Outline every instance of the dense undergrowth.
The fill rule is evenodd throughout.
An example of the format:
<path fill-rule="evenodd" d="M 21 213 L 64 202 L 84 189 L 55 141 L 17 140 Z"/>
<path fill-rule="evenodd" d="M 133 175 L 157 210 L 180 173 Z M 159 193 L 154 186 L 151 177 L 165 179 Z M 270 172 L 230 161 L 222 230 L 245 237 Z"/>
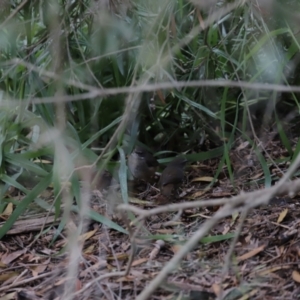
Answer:
<path fill-rule="evenodd" d="M 290 141 L 299 123 L 299 95 L 295 92 L 282 92 L 278 89 L 260 89 L 255 84 L 299 85 L 300 76 L 298 12 L 300 4 L 296 1 L 199 1 L 169 0 L 133 1 L 15 1 L 1 0 L 0 5 L 1 14 L 0 49 L 1 95 L 0 130 L 0 214 L 4 212 L 10 202 L 16 207 L 0 230 L 1 238 L 34 201 L 40 209 L 49 209 L 39 195 L 50 185 L 54 190 L 56 215 L 60 213 L 61 201 L 67 193 L 69 199 L 75 199 L 75 206 L 82 206 L 80 181 L 85 179 L 82 166 L 96 164 L 99 169 L 107 168 L 124 183 L 126 154 L 130 152 L 136 140 L 148 146 L 162 161 L 175 153 L 185 153 L 191 162 L 217 157 L 221 158 L 215 179 L 223 169 L 233 181 L 234 175 L 229 152 L 236 144 L 237 139 L 248 141 L 253 148 L 263 169 L 266 186 L 271 184 L 271 176 L 267 161 L 258 145 L 264 137 L 276 133 L 289 154 L 285 160 L 291 160 L 299 151 L 299 145 L 293 148 Z M 93 218 L 122 232 L 123 228 L 94 213 Z M 192 86 L 177 85 L 177 82 L 187 82 L 200 81 Z M 251 88 L 231 83 L 251 83 Z M 23 198 L 19 203 L 17 197 L 20 193 Z M 120 166 L 120 172 L 112 172 Z M 126 92 L 118 89 L 127 87 Z M 167 89 L 161 86 L 167 82 Z"/>

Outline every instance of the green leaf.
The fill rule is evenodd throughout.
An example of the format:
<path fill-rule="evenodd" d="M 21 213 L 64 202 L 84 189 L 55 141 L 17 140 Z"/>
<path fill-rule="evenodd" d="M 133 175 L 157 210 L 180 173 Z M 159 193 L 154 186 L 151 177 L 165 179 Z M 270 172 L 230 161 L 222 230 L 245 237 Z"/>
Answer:
<path fill-rule="evenodd" d="M 52 173 L 51 173 L 46 176 L 46 177 L 42 179 L 38 185 L 34 187 L 34 189 L 29 193 L 26 196 L 19 204 L 14 210 L 10 217 L 8 219 L 0 229 L 0 239 L 2 238 L 13 225 L 18 218 L 28 207 L 38 196 L 41 192 L 42 192 L 48 187 L 52 180 Z"/>
<path fill-rule="evenodd" d="M 21 167 L 29 171 L 31 171 L 35 174 L 42 176 L 44 176 L 48 175 L 48 172 L 43 169 L 35 163 L 34 163 L 26 158 L 21 154 L 17 154 L 5 153 L 5 160 L 9 163 L 18 167 Z"/>
<path fill-rule="evenodd" d="M 208 244 L 222 241 L 226 240 L 231 239 L 237 234 L 234 233 L 227 233 L 229 234 L 221 235 L 210 236 L 202 238 L 200 242 L 203 244 Z"/>
<path fill-rule="evenodd" d="M 28 194 L 29 192 L 29 190 L 28 190 L 22 185 L 18 183 L 15 179 L 4 174 L 0 176 L 0 179 L 7 184 L 11 186 L 13 186 L 23 192 L 23 193 Z"/>
<path fill-rule="evenodd" d="M 110 228 L 125 234 L 128 234 L 128 232 L 123 228 L 114 222 L 92 210 L 89 210 L 88 215 L 91 219 L 104 225 Z M 78 207 L 74 206 L 72 206 L 72 211 L 77 212 L 78 214 L 79 210 Z"/>

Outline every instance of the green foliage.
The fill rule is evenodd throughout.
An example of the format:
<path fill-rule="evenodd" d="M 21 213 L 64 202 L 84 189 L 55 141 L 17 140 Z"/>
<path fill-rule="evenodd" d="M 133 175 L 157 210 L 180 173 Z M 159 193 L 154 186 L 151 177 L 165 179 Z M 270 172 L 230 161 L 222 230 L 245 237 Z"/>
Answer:
<path fill-rule="evenodd" d="M 296 20 L 287 16 L 300 5 L 295 1 L 274 1 L 273 14 L 269 13 L 268 7 L 259 9 L 249 2 L 237 7 L 233 5 L 234 1 L 221 1 L 201 7 L 189 1 L 155 0 L 110 1 L 110 10 L 99 6 L 101 1 L 54 1 L 29 1 L 11 18 L 2 23 L 0 34 L 0 82 L 2 106 L 0 114 L 0 153 L 1 199 L 11 185 L 22 191 L 31 203 L 36 195 L 22 184 L 18 178 L 25 174 L 33 180 L 36 187 L 45 185 L 53 171 L 54 195 L 60 194 L 62 180 L 73 180 L 73 172 L 76 167 L 95 162 L 119 126 L 119 132 L 104 159 L 108 159 L 117 153 L 116 146 L 121 145 L 124 136 L 124 145 L 132 145 L 136 138 L 157 152 L 169 150 L 179 152 L 194 150 L 195 154 L 190 154 L 191 160 L 203 160 L 221 155 L 219 172 L 226 163 L 228 176 L 234 181 L 229 152 L 234 146 L 236 137 L 241 136 L 255 148 L 255 141 L 250 131 L 251 118 L 255 116 L 259 120 L 255 125 L 255 130 L 276 116 L 280 138 L 292 157 L 299 152 L 299 146 L 294 153 L 281 122 L 288 113 L 299 114 L 298 94 L 292 93 L 285 95 L 274 92 L 238 88 L 205 86 L 193 88 L 187 87 L 160 90 L 154 86 L 153 91 L 142 93 L 143 85 L 165 82 L 200 80 L 224 80 L 272 83 L 299 84 L 299 35 L 294 31 Z M 118 88 L 126 86 L 139 86 L 142 92 L 128 95 L 120 93 L 103 97 L 100 92 L 106 88 Z M 127 201 L 124 175 L 126 167 L 125 156 L 131 147 L 124 147 L 125 153 L 119 149 L 122 158 L 120 172 L 123 198 Z M 272 183 L 267 163 L 257 149 L 260 163 L 265 174 L 266 185 Z M 19 1 L 12 1 L 2 12 L 3 21 L 19 5 Z M 71 155 L 63 162 L 69 165 L 62 173 L 61 149 Z M 80 202 L 78 191 L 73 190 L 78 206 Z M 25 211 L 23 206 L 18 211 L 18 215 Z M 60 213 L 57 201 L 56 216 Z"/>

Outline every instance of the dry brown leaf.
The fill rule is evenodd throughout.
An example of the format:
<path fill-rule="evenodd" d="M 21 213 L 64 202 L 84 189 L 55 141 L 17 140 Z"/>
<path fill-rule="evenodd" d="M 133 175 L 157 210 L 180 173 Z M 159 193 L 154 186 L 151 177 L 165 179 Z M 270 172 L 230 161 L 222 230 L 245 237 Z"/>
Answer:
<path fill-rule="evenodd" d="M 159 229 L 155 231 L 158 233 L 161 234 L 173 234 L 177 231 L 173 229 Z M 183 224 L 183 222 L 179 222 L 179 224 Z"/>
<path fill-rule="evenodd" d="M 0 297 L 0 300 L 13 300 L 18 299 L 16 294 L 18 293 L 16 292 L 12 292 L 14 293 L 8 293 L 6 294 L 2 297 Z"/>
<path fill-rule="evenodd" d="M 246 142 L 242 142 L 236 149 L 238 152 L 248 147 L 250 143 L 248 142 L 250 141 L 244 141 Z"/>
<path fill-rule="evenodd" d="M 283 210 L 280 214 L 277 220 L 277 223 L 281 223 L 285 218 L 287 216 L 288 210 L 287 208 Z"/>
<path fill-rule="evenodd" d="M 64 288 L 63 284 L 67 281 L 67 278 L 62 278 L 64 279 L 61 279 L 54 284 L 56 290 L 56 294 L 59 296 L 61 296 L 62 293 L 63 295 Z M 80 280 L 77 278 L 76 277 L 76 282 L 75 287 L 76 291 L 78 291 L 82 288 L 82 284 Z"/>
<path fill-rule="evenodd" d="M 95 235 L 95 233 L 99 230 L 96 228 L 95 230 L 91 231 L 85 233 L 79 237 L 79 241 L 82 242 L 89 239 L 90 238 Z"/>
<path fill-rule="evenodd" d="M 99 272 L 99 270 L 104 269 L 107 265 L 107 264 L 106 260 L 104 260 L 98 259 L 100 260 L 93 265 L 87 268 L 81 272 L 80 273 L 80 277 L 84 277 L 95 272 Z"/>
<path fill-rule="evenodd" d="M 77 230 L 77 226 L 74 221 L 75 220 L 69 219 L 64 229 L 66 232 L 66 234 L 75 234 Z M 64 242 L 67 243 L 67 241 Z"/>
<path fill-rule="evenodd" d="M 146 258 L 140 258 L 142 259 L 138 259 L 134 261 L 133 261 L 132 265 L 133 267 L 144 263 L 148 261 L 150 259 Z"/>
<path fill-rule="evenodd" d="M 149 206 L 155 206 L 155 203 L 151 201 L 147 201 L 141 200 L 137 198 L 133 197 L 129 197 L 129 202 L 132 203 L 144 205 Z"/>
<path fill-rule="evenodd" d="M 82 281 L 77 278 L 76 283 L 76 291 L 78 291 L 82 289 Z"/>
<path fill-rule="evenodd" d="M 40 252 L 47 255 L 50 255 L 54 252 L 50 249 L 46 248 L 42 249 L 41 248 Z"/>
<path fill-rule="evenodd" d="M 8 203 L 8 204 L 5 209 L 3 213 L 2 212 L 1 217 L 2 217 L 3 215 L 4 219 L 8 216 L 10 216 L 13 211 L 13 205 L 12 203 Z"/>
<path fill-rule="evenodd" d="M 67 278 L 65 277 L 60 279 L 54 283 L 54 286 L 59 286 L 66 282 L 67 280 Z"/>
<path fill-rule="evenodd" d="M 182 246 L 178 244 L 175 244 L 171 246 L 171 251 L 175 254 L 180 250 Z"/>
<path fill-rule="evenodd" d="M 8 265 L 9 264 L 17 258 L 24 254 L 26 251 L 26 249 L 22 249 L 24 250 L 19 250 L 6 255 L 4 254 L 1 260 L 2 262 L 3 263 Z"/>
<path fill-rule="evenodd" d="M 93 244 L 88 247 L 89 248 L 84 249 L 83 253 L 86 254 L 93 254 L 93 253 L 95 249 L 95 245 Z"/>
<path fill-rule="evenodd" d="M 215 295 L 219 297 L 221 294 L 223 289 L 222 288 L 219 284 L 214 284 L 216 283 L 212 284 L 212 289 L 215 294 Z"/>
<path fill-rule="evenodd" d="M 190 218 L 192 218 L 199 217 L 199 216 L 206 219 L 210 219 L 211 217 L 212 216 L 207 216 L 203 214 L 199 213 L 197 214 L 191 215 Z"/>
<path fill-rule="evenodd" d="M 227 234 L 229 231 L 231 227 L 227 225 L 226 226 L 225 224 L 224 229 L 222 232 L 223 235 Z"/>
<path fill-rule="evenodd" d="M 266 245 L 262 245 L 262 246 L 256 248 L 252 250 L 241 256 L 237 257 L 237 261 L 239 261 L 239 262 L 250 258 L 256 255 L 261 252 L 265 249 Z"/>
<path fill-rule="evenodd" d="M 232 216 L 232 225 L 233 225 L 239 216 L 239 211 L 238 213 L 237 211 L 233 213 Z"/>
<path fill-rule="evenodd" d="M 292 273 L 292 277 L 295 282 L 300 283 L 300 273 L 298 271 L 294 270 Z"/>
<path fill-rule="evenodd" d="M 5 192 L 5 197 L 7 197 L 11 199 L 12 199 L 14 198 L 10 196 L 15 192 L 16 188 L 13 186 L 9 186 L 8 190 Z"/>
<path fill-rule="evenodd" d="M 193 199 L 198 198 L 205 194 L 207 191 L 208 190 L 200 190 L 196 192 L 189 197 L 189 199 Z"/>
<path fill-rule="evenodd" d="M 3 282 L 9 279 L 19 276 L 20 273 L 16 272 L 9 272 L 1 274 L 0 275 L 0 282 Z"/>
<path fill-rule="evenodd" d="M 252 275 L 258 276 L 256 275 L 262 276 L 267 275 L 271 273 L 273 273 L 279 270 L 285 269 L 289 269 L 291 267 L 287 266 L 274 266 L 276 267 L 272 267 L 262 271 L 256 272 L 255 271 Z"/>
<path fill-rule="evenodd" d="M 262 172 L 258 173 L 250 178 L 251 180 L 255 180 L 263 176 L 264 174 L 265 173 Z"/>
<path fill-rule="evenodd" d="M 215 179 L 213 177 L 207 176 L 203 176 L 201 177 L 197 177 L 191 180 L 193 181 L 190 182 L 211 182 Z M 216 183 L 218 180 L 215 180 Z"/>
<path fill-rule="evenodd" d="M 30 269 L 32 273 L 32 275 L 33 277 L 37 277 L 39 274 L 44 272 L 48 265 L 40 264 L 39 265 L 32 267 L 30 267 Z"/>
<path fill-rule="evenodd" d="M 36 255 L 33 253 L 28 253 L 26 254 L 22 257 L 23 261 L 27 261 L 32 263 L 36 263 L 40 264 L 41 258 L 41 256 L 37 255 Z M 43 265 L 47 265 L 49 262 L 49 257 L 46 262 L 43 263 Z"/>
<path fill-rule="evenodd" d="M 252 235 L 250 232 L 245 238 L 245 242 L 248 243 L 250 243 L 252 236 Z"/>
<path fill-rule="evenodd" d="M 55 219 L 55 216 L 50 216 L 47 218 L 44 217 L 40 218 L 36 218 L 20 220 L 16 221 L 12 227 L 6 234 L 8 235 L 34 231 L 40 231 L 42 226 L 51 224 L 51 225 L 55 225 L 59 223 L 61 219 L 59 218 Z M 4 224 L 1 221 L 0 226 Z"/>
<path fill-rule="evenodd" d="M 166 104 L 164 95 L 162 91 L 160 90 L 156 90 L 156 93 L 158 97 L 164 105 L 165 104 Z"/>
<path fill-rule="evenodd" d="M 51 189 L 47 189 L 43 191 L 40 195 L 41 198 L 43 198 L 47 199 L 53 196 L 53 190 Z"/>
<path fill-rule="evenodd" d="M 285 246 L 281 245 L 283 246 L 281 246 L 277 249 L 279 249 L 279 254 L 282 255 L 285 251 L 286 247 L 285 249 Z"/>
<path fill-rule="evenodd" d="M 218 198 L 220 197 L 224 198 L 222 197 L 229 197 L 234 195 L 234 193 L 232 193 L 225 191 L 218 191 L 220 190 L 216 191 L 212 193 L 212 197 Z"/>
<path fill-rule="evenodd" d="M 116 259 L 119 260 L 124 260 L 128 259 L 128 254 L 124 253 L 116 253 L 115 256 L 111 256 L 107 257 L 107 260 L 110 261 L 115 261 Z"/>
<path fill-rule="evenodd" d="M 147 278 L 147 277 L 146 273 L 145 275 L 143 271 L 135 269 L 131 269 L 130 272 L 131 275 L 136 277 L 137 278 L 141 279 L 143 278 Z"/>
<path fill-rule="evenodd" d="M 185 223 L 180 221 L 169 221 L 165 223 L 165 226 L 172 226 L 185 225 Z M 157 232 L 159 231 L 158 229 Z"/>
<path fill-rule="evenodd" d="M 116 280 L 117 284 L 119 282 L 132 282 L 137 280 L 137 277 L 136 276 L 128 275 L 125 277 L 121 277 Z"/>

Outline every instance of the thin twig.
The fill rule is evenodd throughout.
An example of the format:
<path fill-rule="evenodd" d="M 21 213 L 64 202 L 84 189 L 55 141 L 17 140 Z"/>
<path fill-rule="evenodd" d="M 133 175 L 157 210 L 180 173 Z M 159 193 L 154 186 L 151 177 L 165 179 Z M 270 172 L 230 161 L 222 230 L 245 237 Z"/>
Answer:
<path fill-rule="evenodd" d="M 226 254 L 224 266 L 222 271 L 223 275 L 224 276 L 228 271 L 234 249 L 239 237 L 243 227 L 244 223 L 245 220 L 247 216 L 248 210 L 246 210 L 241 213 L 241 214 L 238 227 L 237 228 L 235 235 L 230 245 L 229 249 Z"/>
<path fill-rule="evenodd" d="M 22 1 L 14 11 L 0 24 L 0 30 L 4 29 L 3 28 L 9 20 L 13 18 L 23 7 L 28 1 L 29 0 L 26 0 Z"/>
<path fill-rule="evenodd" d="M 37 280 L 47 277 L 48 277 L 52 274 L 56 273 L 57 272 L 56 270 L 54 271 L 43 274 L 32 277 L 18 282 L 15 282 L 9 285 L 3 286 L 5 287 L 0 287 L 0 292 L 8 290 L 16 287 L 26 285 L 24 284 L 30 283 Z"/>
<path fill-rule="evenodd" d="M 268 90 L 280 92 L 300 92 L 300 86 L 288 86 L 280 84 L 258 83 L 252 83 L 244 81 L 218 80 L 203 80 L 181 81 L 163 82 L 152 84 L 143 84 L 132 86 L 124 87 L 108 88 L 102 89 L 87 85 L 74 80 L 67 80 L 64 82 L 68 85 L 76 86 L 82 89 L 88 90 L 88 92 L 76 95 L 65 95 L 52 97 L 34 98 L 30 99 L 30 103 L 36 104 L 45 103 L 80 101 L 86 99 L 92 99 L 101 96 L 106 96 L 144 92 L 150 92 L 161 89 L 169 89 L 187 87 L 229 87 L 244 88 L 254 90 Z M 1 100 L 1 105 L 11 106 L 20 105 L 20 101 L 11 99 L 7 100 Z"/>
<path fill-rule="evenodd" d="M 73 294 L 73 296 L 76 296 L 82 293 L 92 286 L 94 283 L 98 283 L 105 279 L 115 277 L 120 277 L 125 276 L 125 271 L 121 271 L 123 272 L 119 272 L 107 273 L 96 278 L 90 281 L 80 290 Z"/>
<path fill-rule="evenodd" d="M 257 192 L 249 193 L 246 199 L 236 197 L 236 201 L 231 201 L 217 211 L 214 216 L 203 223 L 203 224 L 187 242 L 164 267 L 161 271 L 142 292 L 136 299 L 139 300 L 143 300 L 148 299 L 165 279 L 169 273 L 173 270 L 188 253 L 198 245 L 199 240 L 205 236 L 217 223 L 221 219 L 232 214 L 233 211 L 238 210 L 243 211 L 243 209 L 249 209 L 267 203 L 275 195 L 285 190 L 287 186 L 291 187 L 293 192 L 300 189 L 300 179 L 293 182 L 287 183 L 286 182 L 292 175 L 297 168 L 300 162 L 300 155 L 298 155 L 294 163 L 290 167 L 286 173 L 281 179 L 276 186 L 266 189 L 261 192 L 261 196 L 257 198 L 254 196 Z"/>
<path fill-rule="evenodd" d="M 231 214 L 232 210 L 232 206 L 228 204 L 216 212 L 213 218 L 207 220 L 203 224 L 187 242 L 184 246 L 179 249 L 179 250 L 167 264 L 163 268 L 159 274 L 155 277 L 136 299 L 137 300 L 143 300 L 148 299 L 165 279 L 170 272 L 173 271 L 180 262 L 185 256 L 191 250 L 198 245 L 200 239 L 204 237 L 219 221 L 221 219 Z"/>
<path fill-rule="evenodd" d="M 190 202 L 185 202 L 173 204 L 169 204 L 148 210 L 141 209 L 133 205 L 125 204 L 120 204 L 116 209 L 130 211 L 139 215 L 137 219 L 132 223 L 137 222 L 144 218 L 145 218 L 165 212 L 169 212 L 194 208 L 214 206 L 218 206 L 230 203 L 236 206 L 244 205 L 247 201 L 251 207 L 251 201 L 248 201 L 248 199 L 252 199 L 256 207 L 261 200 L 258 201 L 259 198 L 272 193 L 280 194 L 295 193 L 300 190 L 300 179 L 298 179 L 290 182 L 287 182 L 283 185 L 278 183 L 278 184 L 269 188 L 248 193 L 242 193 L 239 195 L 230 198 L 214 199 L 202 200 Z M 260 204 L 266 204 L 265 202 Z"/>
<path fill-rule="evenodd" d="M 137 227 L 134 233 L 131 233 L 131 231 L 133 230 L 129 229 L 132 226 L 128 225 L 129 236 L 130 234 L 131 251 L 130 255 L 126 268 L 124 277 L 125 275 L 126 277 L 129 273 L 134 259 L 134 257 L 136 250 L 136 244 L 135 239 L 139 231 L 144 224 L 142 223 L 144 222 L 140 222 Z"/>

